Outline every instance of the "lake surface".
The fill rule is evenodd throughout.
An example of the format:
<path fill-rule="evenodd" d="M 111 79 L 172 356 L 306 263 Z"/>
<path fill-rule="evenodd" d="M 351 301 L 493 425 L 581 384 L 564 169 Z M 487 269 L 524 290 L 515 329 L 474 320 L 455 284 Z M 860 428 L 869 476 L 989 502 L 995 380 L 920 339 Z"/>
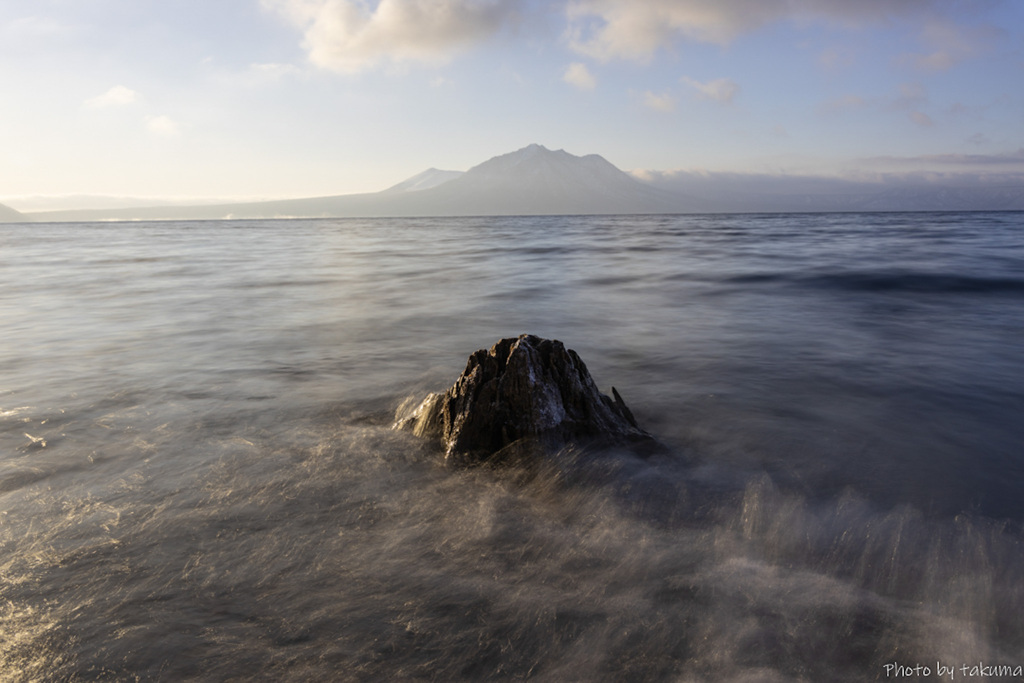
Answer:
<path fill-rule="evenodd" d="M 960 666 L 1024 666 L 1024 215 L 1020 213 L 917 213 L 18 224 L 0 229 L 0 681 L 238 680 L 859 681 L 897 678 L 898 666 L 931 668 L 913 680 L 1021 680 L 1021 675 L 973 677 Z M 389 426 L 400 403 L 452 384 L 472 351 L 525 332 L 560 340 L 581 355 L 603 392 L 615 385 L 642 425 L 669 449 L 646 460 L 611 452 L 573 470 L 540 474 L 446 467 L 434 446 Z"/>

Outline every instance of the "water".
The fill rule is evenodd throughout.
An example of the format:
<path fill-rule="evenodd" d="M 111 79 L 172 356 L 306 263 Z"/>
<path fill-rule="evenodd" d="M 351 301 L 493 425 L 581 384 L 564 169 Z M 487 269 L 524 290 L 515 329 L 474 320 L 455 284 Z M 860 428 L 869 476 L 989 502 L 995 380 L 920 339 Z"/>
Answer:
<path fill-rule="evenodd" d="M 955 680 L 1020 680 L 1020 676 L 973 678 L 959 666 L 1024 665 L 1024 419 L 1024 213 L 265 221 L 6 225 L 0 236 L 0 681 L 183 680 L 396 680 L 865 681 L 895 677 L 893 665 L 931 668 L 914 680 L 954 680 L 936 666 L 957 666 Z M 611 453 L 588 470 L 525 474 L 445 468 L 432 447 L 388 426 L 402 400 L 450 385 L 472 351 L 524 331 L 561 340 L 579 353 L 604 391 L 615 384 L 640 422 L 671 450 L 646 461 Z"/>

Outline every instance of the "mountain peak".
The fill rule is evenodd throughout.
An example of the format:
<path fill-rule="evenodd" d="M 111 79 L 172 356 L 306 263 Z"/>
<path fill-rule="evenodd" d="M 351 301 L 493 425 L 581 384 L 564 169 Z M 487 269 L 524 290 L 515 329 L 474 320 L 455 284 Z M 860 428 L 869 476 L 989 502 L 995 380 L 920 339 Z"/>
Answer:
<path fill-rule="evenodd" d="M 526 172 L 526 168 L 535 171 L 546 167 L 549 172 L 558 172 L 563 173 L 573 167 L 579 168 L 580 164 L 599 165 L 605 167 L 605 171 L 612 170 L 621 173 L 618 169 L 598 155 L 588 155 L 584 157 L 575 156 L 562 149 L 552 151 L 542 145 L 535 143 L 512 152 L 496 156 L 470 169 L 466 174 L 483 174 L 517 172 Z"/>
<path fill-rule="evenodd" d="M 494 158 L 504 157 L 529 158 L 547 156 L 556 156 L 572 158 L 579 158 L 566 152 L 564 149 L 552 150 L 538 143 L 534 143 L 509 153 L 504 154 Z"/>
<path fill-rule="evenodd" d="M 535 143 L 515 151 L 494 157 L 470 169 L 460 177 L 430 192 L 439 192 L 453 199 L 457 194 L 459 203 L 475 213 L 534 214 L 636 213 L 678 210 L 679 202 L 662 191 L 647 187 L 597 154 L 577 156 L 560 149 L 554 151 Z"/>

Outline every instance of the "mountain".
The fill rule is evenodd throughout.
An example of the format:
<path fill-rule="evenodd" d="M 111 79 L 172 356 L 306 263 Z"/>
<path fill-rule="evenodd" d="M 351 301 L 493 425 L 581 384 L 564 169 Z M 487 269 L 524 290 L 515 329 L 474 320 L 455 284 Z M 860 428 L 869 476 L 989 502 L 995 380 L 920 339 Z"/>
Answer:
<path fill-rule="evenodd" d="M 1018 179 L 960 185 L 953 181 L 929 182 L 914 178 L 872 183 L 833 178 L 759 174 L 674 172 L 645 172 L 639 178 L 622 171 L 599 155 L 576 156 L 562 150 L 553 151 L 534 143 L 516 151 L 491 158 L 465 172 L 429 169 L 381 192 L 259 202 L 88 209 L 27 214 L 27 219 L 42 221 L 258 219 L 279 218 L 522 215 L 653 214 L 671 213 L 998 210 L 1024 210 L 1024 184 Z M 13 218 L 0 207 L 0 220 L 27 220 L 19 213 Z"/>
<path fill-rule="evenodd" d="M 48 212 L 32 214 L 32 219 L 46 221 L 137 220 L 183 219 L 188 220 L 237 218 L 433 216 L 663 213 L 686 211 L 686 201 L 674 193 L 644 184 L 597 155 L 578 157 L 561 150 L 556 151 L 534 144 L 514 152 L 492 158 L 463 173 L 430 169 L 382 192 L 249 203 L 190 206 L 164 206 L 136 208 Z"/>
<path fill-rule="evenodd" d="M 0 223 L 5 222 L 26 222 L 30 220 L 29 218 L 17 211 L 5 205 L 0 204 Z"/>
<path fill-rule="evenodd" d="M 385 190 L 385 192 L 411 192 L 429 189 L 439 186 L 464 174 L 460 171 L 452 171 L 430 168 Z"/>
<path fill-rule="evenodd" d="M 447 205 L 458 205 L 463 214 L 492 215 L 672 213 L 686 210 L 686 201 L 676 194 L 646 185 L 619 169 L 599 155 L 575 156 L 562 150 L 552 151 L 540 145 L 534 144 L 517 151 L 495 157 L 476 166 L 457 178 L 435 188 L 430 195 L 425 196 L 425 207 L 437 212 Z"/>

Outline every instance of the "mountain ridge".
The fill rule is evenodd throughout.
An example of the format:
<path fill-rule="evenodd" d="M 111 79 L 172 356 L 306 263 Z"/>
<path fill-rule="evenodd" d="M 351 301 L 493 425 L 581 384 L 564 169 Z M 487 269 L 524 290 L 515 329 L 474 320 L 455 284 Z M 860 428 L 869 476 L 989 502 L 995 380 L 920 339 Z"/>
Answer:
<path fill-rule="evenodd" d="M 471 215 L 558 215 L 672 213 L 686 210 L 685 201 L 678 194 L 647 186 L 598 155 L 575 156 L 561 149 L 552 151 L 539 144 L 532 144 L 518 150 L 493 157 L 471 168 L 463 174 L 435 188 L 433 193 L 427 197 L 436 216 L 443 205 L 459 203 L 464 211 Z"/>
<path fill-rule="evenodd" d="M 159 206 L 120 209 L 42 212 L 30 214 L 34 220 L 49 221 L 249 219 L 270 218 L 380 217 L 500 215 L 522 215 L 672 213 L 686 210 L 685 199 L 671 192 L 647 186 L 595 153 L 580 157 L 561 150 L 552 151 L 537 143 L 491 158 L 462 173 L 429 169 L 381 192 L 244 203 L 185 206 Z"/>
<path fill-rule="evenodd" d="M 0 220 L 73 221 L 190 220 L 286 218 L 543 215 L 831 212 L 1024 210 L 1024 183 L 1014 182 L 996 187 L 941 184 L 873 184 L 836 178 L 783 176 L 734 173 L 653 172 L 643 179 L 623 171 L 596 153 L 579 156 L 533 144 L 514 151 L 494 156 L 463 172 L 430 168 L 380 192 L 252 202 L 159 205 L 118 208 L 50 211 L 0 214 Z"/>

